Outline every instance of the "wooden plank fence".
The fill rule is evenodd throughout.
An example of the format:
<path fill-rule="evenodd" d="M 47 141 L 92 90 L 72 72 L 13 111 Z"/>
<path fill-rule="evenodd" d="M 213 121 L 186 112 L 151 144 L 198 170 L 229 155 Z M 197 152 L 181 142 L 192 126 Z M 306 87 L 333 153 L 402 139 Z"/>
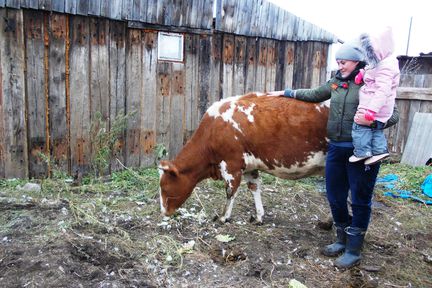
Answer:
<path fill-rule="evenodd" d="M 105 1 L 100 1 L 99 10 L 96 2 L 64 0 L 64 7 L 53 1 L 44 2 L 45 11 L 65 10 L 68 14 L 34 10 L 0 9 L 0 177 L 46 177 L 53 168 L 74 174 L 89 172 L 98 151 L 92 128 L 100 117 L 107 132 L 115 125 L 115 119 L 135 111 L 128 119 L 125 132 L 117 139 L 110 162 L 110 170 L 120 169 L 124 165 L 131 167 L 150 166 L 155 162 L 154 147 L 162 143 L 169 151 L 169 157 L 174 157 L 196 129 L 203 114 L 212 103 L 222 98 L 253 91 L 267 91 L 286 87 L 305 88 L 325 81 L 326 60 L 329 43 L 313 41 L 309 42 L 283 41 L 267 38 L 260 38 L 210 30 L 202 32 L 209 27 L 209 12 L 199 14 L 181 1 L 177 3 L 185 12 L 164 25 L 178 23 L 200 27 L 197 31 L 190 28 L 181 32 L 184 36 L 184 62 L 169 62 L 158 60 L 158 31 L 170 31 L 171 26 L 131 28 L 131 22 L 119 21 L 87 16 L 91 13 L 113 13 L 117 15 L 124 13 L 124 9 L 114 11 Z M 157 7 L 150 13 L 140 6 L 139 20 L 172 11 L 159 12 Z M 243 9 L 234 16 L 243 19 L 250 9 L 241 2 Z M 203 9 L 209 1 L 193 1 L 194 9 Z M 25 6 L 41 8 L 41 1 L 27 1 Z M 128 3 L 143 3 L 139 1 L 108 1 L 130 7 Z M 16 8 L 23 7 L 23 1 L 7 1 Z M 42 158 L 42 153 L 53 161 L 49 164 Z M 262 9 L 270 9 L 263 3 Z"/>
<path fill-rule="evenodd" d="M 398 124 L 385 130 L 388 141 L 389 151 L 393 153 L 401 154 L 404 150 L 415 113 L 419 112 L 424 113 L 432 113 L 432 88 L 427 88 L 398 87 L 396 103 L 398 107 L 400 115 L 400 119 Z"/>
<path fill-rule="evenodd" d="M 424 88 L 428 88 L 432 87 L 432 74 L 402 74 L 401 77 L 400 83 L 400 87 L 409 87 Z"/>

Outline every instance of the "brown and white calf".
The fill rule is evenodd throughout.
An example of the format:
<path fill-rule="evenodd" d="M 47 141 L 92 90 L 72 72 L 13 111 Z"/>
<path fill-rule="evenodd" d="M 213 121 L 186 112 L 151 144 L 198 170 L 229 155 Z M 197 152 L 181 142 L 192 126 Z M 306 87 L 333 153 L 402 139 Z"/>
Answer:
<path fill-rule="evenodd" d="M 243 175 L 254 197 L 257 221 L 262 222 L 264 211 L 261 199 L 260 183 L 258 177 L 258 171 L 264 171 L 281 178 L 296 179 L 323 171 L 326 148 L 326 126 L 329 108 L 322 103 L 308 103 L 283 97 L 274 97 L 252 93 L 242 96 L 227 98 L 213 104 L 204 115 L 198 128 L 173 161 L 160 161 L 160 202 L 162 214 L 169 216 L 177 210 L 191 194 L 195 186 L 205 178 L 224 179 L 226 186 L 227 202 L 220 220 L 224 222 L 230 217 L 235 196 Z"/>

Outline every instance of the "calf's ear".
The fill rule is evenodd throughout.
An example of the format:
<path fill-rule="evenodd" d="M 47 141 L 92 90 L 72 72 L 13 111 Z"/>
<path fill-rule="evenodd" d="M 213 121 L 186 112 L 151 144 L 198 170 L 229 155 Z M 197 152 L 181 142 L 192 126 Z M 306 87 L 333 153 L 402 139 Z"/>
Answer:
<path fill-rule="evenodd" d="M 163 160 L 161 161 L 160 162 L 158 168 L 162 170 L 164 173 L 168 173 L 172 176 L 177 177 L 179 176 L 179 173 L 177 167 L 172 163 L 169 161 Z"/>

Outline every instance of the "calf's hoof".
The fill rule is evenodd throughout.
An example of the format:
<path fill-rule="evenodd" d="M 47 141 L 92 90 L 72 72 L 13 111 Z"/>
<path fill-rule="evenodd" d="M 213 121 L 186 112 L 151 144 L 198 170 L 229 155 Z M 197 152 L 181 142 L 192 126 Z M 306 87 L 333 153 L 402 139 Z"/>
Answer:
<path fill-rule="evenodd" d="M 220 217 L 217 215 L 215 215 L 212 220 L 214 221 L 212 222 L 218 222 L 222 224 L 226 223 L 230 223 L 231 222 L 231 218 L 226 218 L 222 216 Z"/>
<path fill-rule="evenodd" d="M 251 214 L 249 221 L 249 222 L 258 226 L 264 225 L 263 224 L 263 223 L 262 219 L 258 219 L 256 218 L 252 215 Z"/>

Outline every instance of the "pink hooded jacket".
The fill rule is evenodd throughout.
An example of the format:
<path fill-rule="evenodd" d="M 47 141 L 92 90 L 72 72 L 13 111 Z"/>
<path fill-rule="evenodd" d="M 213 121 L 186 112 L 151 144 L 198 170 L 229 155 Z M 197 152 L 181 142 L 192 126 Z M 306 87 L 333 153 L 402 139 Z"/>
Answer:
<path fill-rule="evenodd" d="M 367 65 L 365 71 L 363 79 L 364 83 L 359 93 L 359 107 L 376 112 L 375 119 L 384 123 L 391 117 L 395 103 L 396 95 L 396 89 L 399 84 L 400 74 L 398 60 L 393 56 L 394 44 L 391 27 L 387 27 L 385 30 L 376 35 L 361 34 L 360 38 L 361 46 L 365 52 Z"/>

